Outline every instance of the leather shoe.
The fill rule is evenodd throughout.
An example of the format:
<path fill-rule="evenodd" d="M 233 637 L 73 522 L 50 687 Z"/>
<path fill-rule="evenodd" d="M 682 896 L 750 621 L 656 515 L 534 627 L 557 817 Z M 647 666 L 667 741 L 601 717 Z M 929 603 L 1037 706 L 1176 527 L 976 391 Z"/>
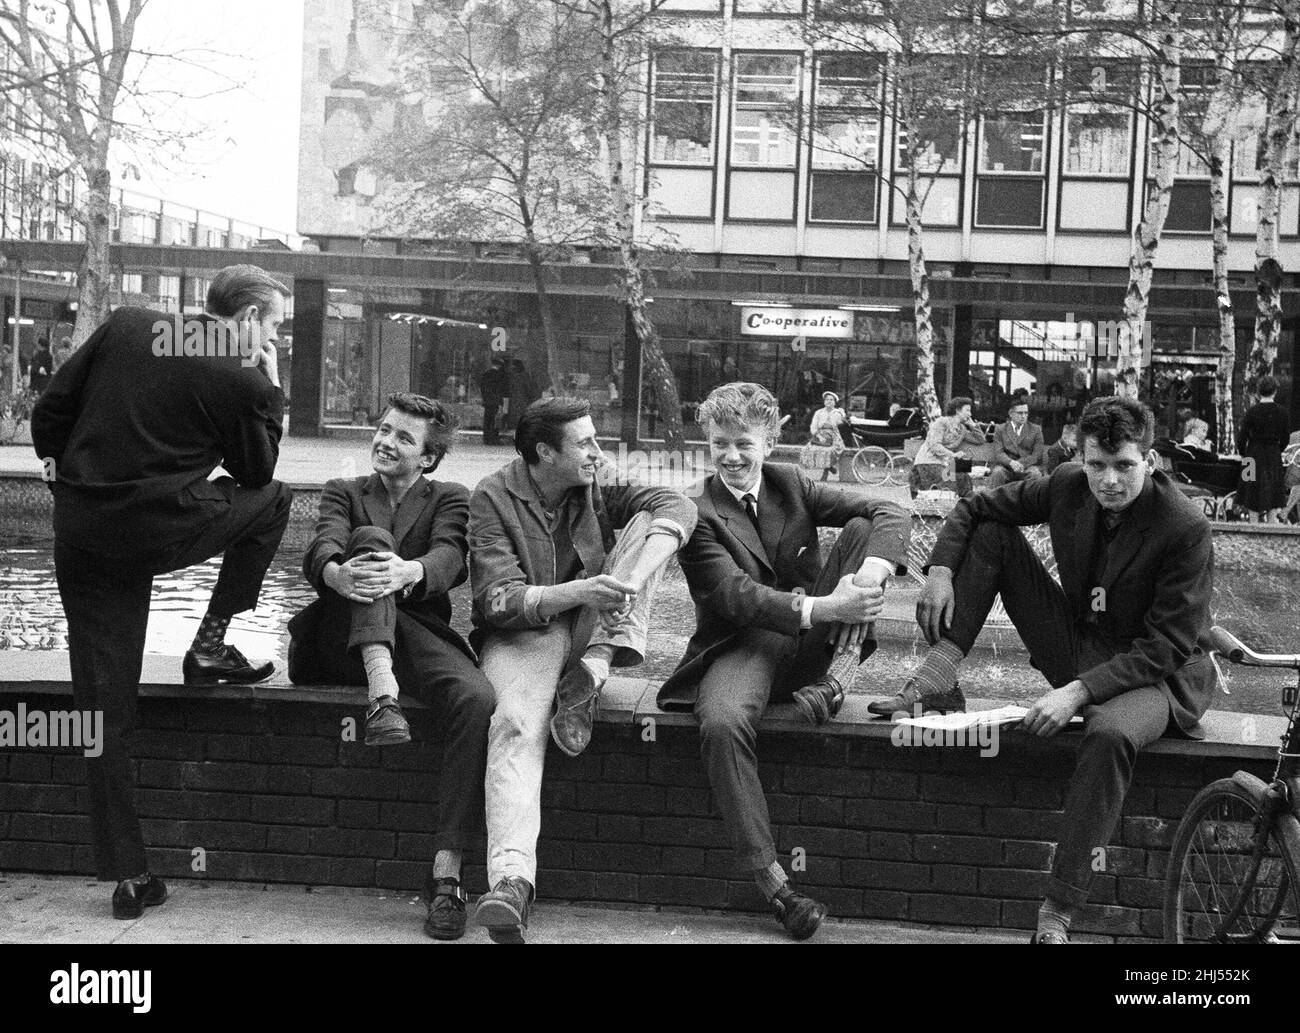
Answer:
<path fill-rule="evenodd" d="M 523 933 L 527 927 L 530 904 L 534 893 L 533 888 L 528 881 L 519 877 L 506 877 L 499 881 L 493 891 L 480 897 L 477 904 L 475 916 L 476 924 L 487 929 L 491 939 L 498 943 L 525 943 Z"/>
<path fill-rule="evenodd" d="M 184 685 L 215 685 L 220 683 L 249 684 L 263 681 L 275 672 L 275 664 L 269 661 L 258 665 L 253 664 L 235 647 L 225 643 L 218 652 L 210 654 L 189 650 L 184 656 L 182 666 Z"/>
<path fill-rule="evenodd" d="M 114 919 L 136 919 L 142 916 L 144 907 L 160 905 L 167 897 L 167 890 L 164 881 L 150 873 L 137 879 L 127 879 L 119 882 L 112 896 L 112 910 Z"/>
<path fill-rule="evenodd" d="M 811 684 L 798 689 L 794 694 L 793 701 L 800 716 L 806 721 L 814 725 L 821 725 L 826 723 L 839 713 L 845 698 L 845 693 L 837 679 L 828 675 Z"/>
<path fill-rule="evenodd" d="M 364 741 L 367 746 L 380 746 L 406 743 L 411 741 L 409 725 L 394 697 L 390 695 L 381 695 L 368 706 L 365 722 L 365 732 Z"/>
<path fill-rule="evenodd" d="M 466 910 L 467 896 L 458 879 L 452 878 L 434 879 L 431 870 L 426 881 L 425 897 L 427 906 L 427 916 L 423 927 L 426 935 L 438 940 L 456 940 L 463 935 L 467 922 Z"/>
<path fill-rule="evenodd" d="M 867 709 L 873 715 L 890 718 L 901 712 L 905 716 L 915 716 L 926 713 L 966 712 L 966 699 L 956 683 L 949 692 L 925 694 L 917 687 L 913 681 L 909 681 L 901 692 L 888 699 L 872 702 Z"/>
<path fill-rule="evenodd" d="M 1050 931 L 1046 933 L 1041 933 L 1035 932 L 1031 937 L 1030 944 L 1069 944 L 1068 936 L 1065 936 L 1055 931 Z"/>
<path fill-rule="evenodd" d="M 793 939 L 802 941 L 809 938 L 813 935 L 828 912 L 824 905 L 796 891 L 788 882 L 777 893 L 770 901 L 775 917 Z"/>
<path fill-rule="evenodd" d="M 557 710 L 550 723 L 552 737 L 559 749 L 568 756 L 575 757 L 581 754 L 589 744 L 592 735 L 595 713 L 603 684 L 597 684 L 595 677 L 584 663 L 578 662 L 566 673 L 557 687 Z"/>

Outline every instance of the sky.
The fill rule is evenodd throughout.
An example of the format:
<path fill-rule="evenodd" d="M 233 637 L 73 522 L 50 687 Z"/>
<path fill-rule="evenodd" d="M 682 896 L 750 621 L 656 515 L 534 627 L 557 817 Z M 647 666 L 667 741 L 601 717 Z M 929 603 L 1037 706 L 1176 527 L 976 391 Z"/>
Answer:
<path fill-rule="evenodd" d="M 195 4 L 190 0 L 149 0 L 137 26 L 137 41 L 141 48 L 185 56 L 186 63 L 164 62 L 157 66 L 156 80 L 183 94 L 157 120 L 186 134 L 186 143 L 180 156 L 138 151 L 123 155 L 114 171 L 115 185 L 283 232 L 296 232 L 296 199 L 304 0 L 223 0 L 216 4 Z"/>

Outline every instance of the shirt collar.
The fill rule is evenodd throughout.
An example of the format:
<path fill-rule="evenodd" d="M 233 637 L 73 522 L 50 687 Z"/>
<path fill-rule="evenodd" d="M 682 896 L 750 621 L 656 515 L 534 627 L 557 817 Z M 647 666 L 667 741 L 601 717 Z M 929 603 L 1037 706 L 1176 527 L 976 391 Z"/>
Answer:
<path fill-rule="evenodd" d="M 762 481 L 762 473 L 760 468 L 759 476 L 753 486 L 746 491 L 739 490 L 734 488 L 724 480 L 721 481 L 723 485 L 743 508 L 743 495 L 750 494 L 754 497 L 756 510 L 757 501 L 760 496 Z"/>

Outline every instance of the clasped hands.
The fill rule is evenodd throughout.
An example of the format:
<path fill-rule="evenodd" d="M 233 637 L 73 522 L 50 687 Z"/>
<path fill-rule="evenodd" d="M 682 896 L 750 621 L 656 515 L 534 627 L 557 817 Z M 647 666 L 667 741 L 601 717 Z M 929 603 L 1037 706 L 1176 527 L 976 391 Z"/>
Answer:
<path fill-rule="evenodd" d="M 423 567 L 419 562 L 404 560 L 389 550 L 360 554 L 343 563 L 327 567 L 325 577 L 326 584 L 343 597 L 353 602 L 369 604 L 419 581 L 423 575 Z"/>
<path fill-rule="evenodd" d="M 815 600 L 814 609 L 840 626 L 834 637 L 836 651 L 856 652 L 860 649 L 867 632 L 867 625 L 877 617 L 883 608 L 885 574 L 878 569 L 843 576 L 830 595 Z"/>

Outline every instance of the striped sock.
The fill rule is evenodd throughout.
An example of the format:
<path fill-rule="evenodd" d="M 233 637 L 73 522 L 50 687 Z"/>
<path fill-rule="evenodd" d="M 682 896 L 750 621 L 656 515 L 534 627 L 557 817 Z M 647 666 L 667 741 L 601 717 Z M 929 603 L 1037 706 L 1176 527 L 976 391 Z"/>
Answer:
<path fill-rule="evenodd" d="M 957 682 L 958 667 L 965 654 L 953 643 L 946 639 L 940 639 L 938 643 L 931 647 L 924 656 L 922 663 L 911 679 L 925 696 L 951 692 Z"/>
<path fill-rule="evenodd" d="M 765 898 L 769 900 L 773 899 L 780 890 L 788 882 L 788 878 L 779 861 L 775 861 L 766 868 L 755 870 L 755 878 L 758 885 Z"/>
<path fill-rule="evenodd" d="M 1055 932 L 1067 937 L 1075 909 L 1067 905 L 1046 898 L 1039 909 L 1037 931 L 1040 937 L 1049 932 Z"/>
<path fill-rule="evenodd" d="M 360 646 L 361 658 L 364 666 L 368 685 L 368 702 L 372 703 L 381 696 L 388 695 L 396 700 L 399 693 L 398 684 L 393 671 L 392 656 L 388 646 L 383 643 L 367 643 Z"/>

